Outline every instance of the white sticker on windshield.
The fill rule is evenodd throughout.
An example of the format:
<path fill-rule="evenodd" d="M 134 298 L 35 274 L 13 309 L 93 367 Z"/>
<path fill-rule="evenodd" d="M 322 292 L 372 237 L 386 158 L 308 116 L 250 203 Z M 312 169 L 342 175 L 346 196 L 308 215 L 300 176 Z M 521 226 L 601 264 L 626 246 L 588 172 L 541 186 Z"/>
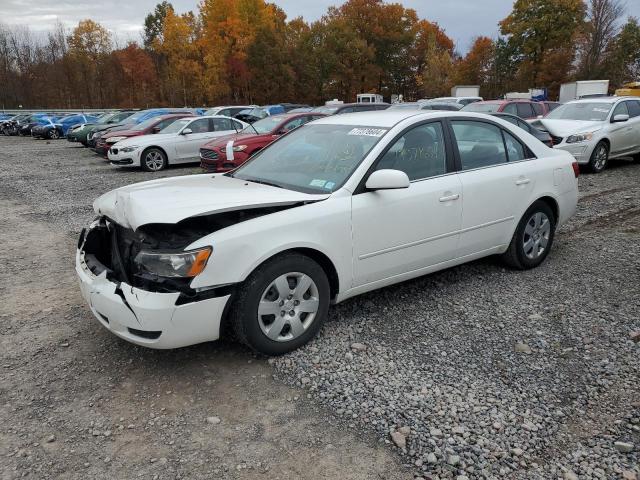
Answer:
<path fill-rule="evenodd" d="M 386 129 L 366 128 L 355 128 L 348 132 L 348 135 L 361 136 L 366 136 L 381 137 L 386 133 Z"/>
<path fill-rule="evenodd" d="M 310 183 L 309 185 L 313 187 L 322 187 L 324 186 L 326 182 L 325 180 L 317 179 L 313 179 Z"/>
<path fill-rule="evenodd" d="M 334 188 L 335 184 L 335 182 L 326 182 L 326 184 L 324 186 L 325 189 L 329 189 L 330 190 Z"/>
<path fill-rule="evenodd" d="M 593 111 L 603 113 L 608 113 L 609 111 L 609 109 L 597 108 L 593 108 Z"/>

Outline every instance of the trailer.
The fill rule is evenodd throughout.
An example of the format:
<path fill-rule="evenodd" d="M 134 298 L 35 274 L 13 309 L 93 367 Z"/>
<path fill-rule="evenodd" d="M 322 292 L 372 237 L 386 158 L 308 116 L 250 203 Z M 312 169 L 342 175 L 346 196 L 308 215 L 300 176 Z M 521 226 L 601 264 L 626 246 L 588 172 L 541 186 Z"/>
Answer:
<path fill-rule="evenodd" d="M 357 98 L 356 99 L 357 103 L 383 103 L 383 96 L 379 94 L 369 93 L 363 93 L 361 94 L 357 94 Z"/>
<path fill-rule="evenodd" d="M 590 80 L 586 81 L 579 81 L 562 84 L 560 88 L 559 101 L 564 103 L 582 98 L 586 98 L 594 96 L 605 96 L 608 94 L 609 80 Z"/>
<path fill-rule="evenodd" d="M 480 86 L 476 85 L 459 85 L 451 88 L 451 97 L 480 97 Z"/>

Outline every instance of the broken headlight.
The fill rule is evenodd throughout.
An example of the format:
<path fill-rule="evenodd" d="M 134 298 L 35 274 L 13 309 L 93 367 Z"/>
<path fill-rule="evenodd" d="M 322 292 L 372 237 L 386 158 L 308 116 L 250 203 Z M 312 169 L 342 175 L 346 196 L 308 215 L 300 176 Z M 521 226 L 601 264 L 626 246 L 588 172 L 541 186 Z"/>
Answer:
<path fill-rule="evenodd" d="M 206 265 L 212 251 L 211 247 L 206 247 L 200 249 L 178 253 L 167 253 L 142 250 L 135 256 L 134 261 L 135 265 L 141 270 L 161 277 L 168 277 L 191 278 L 196 276 L 203 271 Z"/>

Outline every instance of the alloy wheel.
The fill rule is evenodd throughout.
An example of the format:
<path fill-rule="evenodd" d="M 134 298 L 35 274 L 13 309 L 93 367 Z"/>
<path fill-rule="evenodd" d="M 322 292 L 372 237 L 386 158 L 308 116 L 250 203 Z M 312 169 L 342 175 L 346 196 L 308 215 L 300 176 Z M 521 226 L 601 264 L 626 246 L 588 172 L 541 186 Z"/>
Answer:
<path fill-rule="evenodd" d="M 551 223 L 548 217 L 545 213 L 538 211 L 531 216 L 526 225 L 523 238 L 523 250 L 528 259 L 534 260 L 541 256 L 545 251 L 549 242 L 551 231 Z"/>
<path fill-rule="evenodd" d="M 279 342 L 287 342 L 299 337 L 310 327 L 316 316 L 320 305 L 318 288 L 311 277 L 299 272 L 292 272 L 277 277 L 263 292 L 258 308 L 258 322 L 262 331 L 269 339 Z"/>
<path fill-rule="evenodd" d="M 156 171 L 161 170 L 164 164 L 164 159 L 161 153 L 157 150 L 153 150 L 148 152 L 145 156 L 145 165 L 151 170 Z"/>
<path fill-rule="evenodd" d="M 607 162 L 608 156 L 607 148 L 604 144 L 600 144 L 597 149 L 595 155 L 594 170 L 599 171 L 603 170 L 605 167 Z"/>

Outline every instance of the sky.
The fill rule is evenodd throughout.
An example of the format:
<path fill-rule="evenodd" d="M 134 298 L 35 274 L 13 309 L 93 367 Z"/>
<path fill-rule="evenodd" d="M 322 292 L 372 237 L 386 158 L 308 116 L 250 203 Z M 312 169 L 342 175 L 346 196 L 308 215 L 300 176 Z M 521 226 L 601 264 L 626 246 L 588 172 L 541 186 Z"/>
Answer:
<path fill-rule="evenodd" d="M 139 40 L 144 18 L 155 6 L 158 0 L 0 0 L 0 22 L 9 25 L 24 25 L 35 31 L 45 31 L 51 29 L 56 21 L 61 21 L 66 28 L 73 28 L 81 19 L 90 18 L 104 25 L 123 43 L 130 39 Z M 495 37 L 498 33 L 497 23 L 510 12 L 514 0 L 397 0 L 406 7 L 415 9 L 420 17 L 437 22 L 455 42 L 458 52 L 463 54 L 467 52 L 474 38 L 480 35 Z M 308 21 L 316 20 L 324 14 L 329 6 L 344 3 L 340 0 L 271 0 L 287 13 L 288 18 L 303 17 Z M 171 0 L 175 8 L 179 13 L 197 9 L 198 0 Z M 627 13 L 640 18 L 640 0 L 626 0 Z"/>

